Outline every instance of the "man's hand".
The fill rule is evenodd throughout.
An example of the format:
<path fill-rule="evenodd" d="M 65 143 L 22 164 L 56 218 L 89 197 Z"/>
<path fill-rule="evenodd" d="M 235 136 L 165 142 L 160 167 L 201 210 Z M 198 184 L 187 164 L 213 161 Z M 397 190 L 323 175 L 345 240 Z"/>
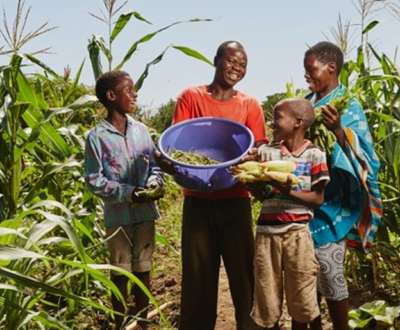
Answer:
<path fill-rule="evenodd" d="M 162 170 L 168 174 L 173 176 L 177 172 L 174 166 L 171 162 L 161 156 L 163 155 L 158 151 L 156 151 L 155 154 L 155 159 L 156 163 Z"/>

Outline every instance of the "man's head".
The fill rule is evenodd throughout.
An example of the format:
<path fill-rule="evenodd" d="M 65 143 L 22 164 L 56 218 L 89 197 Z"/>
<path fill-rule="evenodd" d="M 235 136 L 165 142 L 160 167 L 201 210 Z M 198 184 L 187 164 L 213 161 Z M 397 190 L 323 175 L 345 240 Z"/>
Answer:
<path fill-rule="evenodd" d="M 239 42 L 235 41 L 226 41 L 220 45 L 214 58 L 214 64 L 216 68 L 215 76 L 214 81 L 223 86 L 228 88 L 236 85 L 239 81 L 243 79 L 246 73 L 247 63 L 247 55 L 243 46 Z"/>
<path fill-rule="evenodd" d="M 337 46 L 329 42 L 320 42 L 311 47 L 305 52 L 304 61 L 305 77 L 311 91 L 322 97 L 326 95 L 338 86 L 338 79 L 344 60 L 342 50 Z"/>
<path fill-rule="evenodd" d="M 99 76 L 96 82 L 95 91 L 96 91 L 96 95 L 100 102 L 109 110 L 113 109 L 125 113 L 133 113 L 136 106 L 137 93 L 136 95 L 134 84 L 129 74 L 123 71 L 108 71 Z"/>
<path fill-rule="evenodd" d="M 273 112 L 273 119 L 272 126 L 275 141 L 287 140 L 294 137 L 296 134 L 300 134 L 304 137 L 306 130 L 315 122 L 315 116 L 312 104 L 307 100 L 299 98 L 288 98 L 282 100 L 275 105 Z"/>

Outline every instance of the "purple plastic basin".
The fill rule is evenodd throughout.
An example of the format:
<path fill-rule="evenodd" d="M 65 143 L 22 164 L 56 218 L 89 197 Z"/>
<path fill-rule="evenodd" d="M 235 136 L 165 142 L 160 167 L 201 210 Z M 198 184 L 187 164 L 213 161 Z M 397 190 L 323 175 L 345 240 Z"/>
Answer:
<path fill-rule="evenodd" d="M 191 190 L 203 192 L 210 192 L 232 187 L 237 181 L 228 170 L 230 166 L 238 163 L 240 159 L 248 153 L 249 149 L 254 146 L 254 137 L 251 131 L 245 126 L 235 121 L 217 117 L 204 117 L 184 121 L 169 127 L 161 136 L 158 142 L 158 147 L 163 157 L 172 162 L 177 170 L 174 180 L 183 187 Z M 207 156 L 219 162 L 219 164 L 213 165 L 201 165 L 201 166 L 186 164 L 175 160 L 167 155 L 167 150 L 193 151 L 201 155 Z"/>

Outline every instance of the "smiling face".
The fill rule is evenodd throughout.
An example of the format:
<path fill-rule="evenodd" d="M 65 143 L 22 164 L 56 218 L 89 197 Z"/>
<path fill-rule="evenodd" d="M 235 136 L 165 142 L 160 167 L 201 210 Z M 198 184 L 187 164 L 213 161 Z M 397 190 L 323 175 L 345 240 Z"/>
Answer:
<path fill-rule="evenodd" d="M 273 138 L 276 143 L 283 140 L 287 140 L 292 137 L 296 127 L 297 121 L 291 109 L 287 104 L 288 103 L 282 102 L 284 103 L 279 103 L 274 107 L 273 114 L 273 120 L 271 125 L 273 132 Z"/>
<path fill-rule="evenodd" d="M 227 88 L 231 88 L 244 78 L 246 73 L 247 63 L 247 57 L 246 53 L 242 47 L 237 46 L 233 43 L 227 46 L 222 53 L 221 56 L 215 58 L 214 62 L 216 67 L 216 73 L 215 77 L 218 84 Z"/>
<path fill-rule="evenodd" d="M 319 99 L 323 97 L 328 94 L 338 86 L 338 77 L 337 75 L 336 64 L 333 62 L 324 63 L 318 60 L 314 54 L 310 54 L 305 56 L 304 61 L 304 66 L 305 72 L 304 76 L 309 86 L 310 91 L 316 93 Z"/>
<path fill-rule="evenodd" d="M 121 113 L 134 113 L 136 106 L 137 94 L 135 91 L 133 80 L 128 76 L 122 78 L 116 86 L 115 85 L 114 91 L 108 91 L 107 94 L 109 100 L 115 110 Z"/>

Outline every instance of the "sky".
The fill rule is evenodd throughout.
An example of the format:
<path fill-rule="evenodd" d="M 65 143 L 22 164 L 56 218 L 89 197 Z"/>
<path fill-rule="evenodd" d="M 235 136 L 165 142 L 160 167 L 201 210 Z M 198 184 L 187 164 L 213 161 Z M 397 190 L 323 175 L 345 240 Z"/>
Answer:
<path fill-rule="evenodd" d="M 226 0 L 128 0 L 127 5 L 114 17 L 115 21 L 120 14 L 129 10 L 136 11 L 153 24 L 147 24 L 133 18 L 112 44 L 113 62 L 114 67 L 120 62 L 132 44 L 144 36 L 174 22 L 197 18 L 211 19 L 211 22 L 186 23 L 177 25 L 159 34 L 148 42 L 140 45 L 138 50 L 122 69 L 130 73 L 134 81 L 138 79 L 148 63 L 170 45 L 189 47 L 196 50 L 212 61 L 218 46 L 226 40 L 236 40 L 243 44 L 249 57 L 246 77 L 235 88 L 256 97 L 262 103 L 268 95 L 284 92 L 286 83 L 291 82 L 297 88 L 306 88 L 303 66 L 303 56 L 308 46 L 327 39 L 334 41 L 331 29 L 335 29 L 340 15 L 342 22 L 351 22 L 352 45 L 359 46 L 361 38 L 361 16 L 358 11 L 359 0 L 248 0 L 244 1 Z M 87 49 L 88 42 L 92 35 L 99 35 L 108 40 L 108 26 L 88 14 L 100 15 L 105 11 L 103 0 L 25 0 L 25 12 L 31 6 L 26 32 L 32 31 L 48 21 L 48 26 L 58 28 L 33 40 L 20 50 L 26 53 L 49 47 L 52 54 L 42 54 L 36 56 L 61 75 L 65 67 L 70 66 L 72 78 L 85 60 L 80 82 L 93 87 L 95 82 Z M 149 110 L 153 110 L 172 99 L 176 99 L 182 90 L 190 86 L 212 83 L 214 68 L 206 63 L 187 56 L 177 50 L 169 49 L 161 62 L 150 68 L 150 72 L 138 96 L 138 104 Z M 393 60 L 400 41 L 400 23 L 387 9 L 372 13 L 367 19 L 367 23 L 376 20 L 380 23 L 369 33 L 369 40 L 380 53 L 384 52 Z M 1 11 L 5 11 L 10 29 L 16 10 L 18 0 L 0 0 Z M 23 69 L 28 73 L 41 72 L 36 66 Z M 9 58 L 3 55 L 0 59 L 0 65 L 8 64 Z M 4 39 L 0 36 L 0 48 L 5 45 Z M 103 67 L 107 69 L 107 63 L 103 57 Z M 122 5 L 124 0 L 117 0 L 117 5 Z M 4 25 L 0 21 L 0 26 L 4 31 Z"/>

